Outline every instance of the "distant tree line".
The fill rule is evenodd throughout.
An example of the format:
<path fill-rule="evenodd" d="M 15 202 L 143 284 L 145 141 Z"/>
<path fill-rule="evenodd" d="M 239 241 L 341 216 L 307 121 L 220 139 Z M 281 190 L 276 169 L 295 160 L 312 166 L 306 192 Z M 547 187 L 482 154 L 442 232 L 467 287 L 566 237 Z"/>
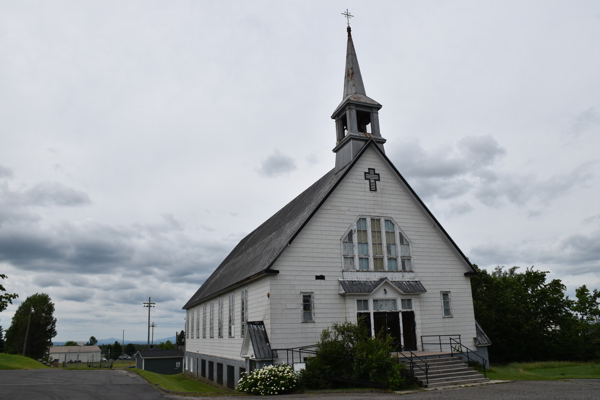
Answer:
<path fill-rule="evenodd" d="M 491 273 L 474 265 L 479 274 L 471 278 L 475 317 L 483 329 L 493 342 L 488 350 L 492 362 L 542 361 L 547 360 L 588 360 L 600 358 L 600 310 L 599 305 L 600 293 L 595 288 L 592 292 L 584 285 L 576 289 L 576 299 L 570 299 L 565 295 L 566 287 L 559 279 L 547 280 L 548 271 L 538 271 L 532 267 L 518 273 L 518 267 L 509 268 L 498 267 Z"/>

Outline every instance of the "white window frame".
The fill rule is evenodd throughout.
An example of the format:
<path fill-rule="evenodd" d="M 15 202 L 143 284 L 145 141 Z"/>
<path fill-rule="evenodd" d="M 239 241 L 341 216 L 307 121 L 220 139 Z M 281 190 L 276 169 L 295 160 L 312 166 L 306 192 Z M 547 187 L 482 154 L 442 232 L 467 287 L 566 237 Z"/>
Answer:
<path fill-rule="evenodd" d="M 209 336 L 210 338 L 214 338 L 214 301 L 211 301 L 210 304 L 210 323 Z"/>
<path fill-rule="evenodd" d="M 204 304 L 203 307 L 203 314 L 202 333 L 202 338 L 206 339 L 206 325 L 207 317 L 206 304 Z"/>
<path fill-rule="evenodd" d="M 407 298 L 409 299 L 402 299 L 400 300 L 401 306 L 400 304 L 401 310 L 402 311 L 413 311 L 414 307 L 413 306 L 413 299 L 411 298 Z M 410 305 L 410 307 L 406 307 L 405 309 L 405 304 Z"/>
<path fill-rule="evenodd" d="M 315 321 L 314 304 L 314 292 L 301 292 L 300 301 L 301 299 L 301 319 L 303 323 L 314 323 Z M 305 302 L 304 303 L 305 296 L 309 296 L 310 300 L 310 302 L 306 304 L 308 304 L 310 308 L 310 320 L 305 319 Z"/>
<path fill-rule="evenodd" d="M 186 339 L 188 339 L 190 338 L 189 327 L 189 322 L 190 314 L 189 310 L 186 310 L 186 319 L 185 317 L 186 325 L 185 331 L 186 337 Z"/>
<path fill-rule="evenodd" d="M 224 322 L 224 298 L 222 297 L 218 299 L 218 338 L 223 338 Z"/>
<path fill-rule="evenodd" d="M 240 301 L 241 307 L 240 317 L 241 327 L 241 331 L 240 335 L 242 338 L 245 337 L 246 329 L 247 325 L 246 324 L 248 321 L 248 289 L 241 289 L 240 293 L 241 303 Z"/>
<path fill-rule="evenodd" d="M 190 338 L 193 339 L 194 339 L 194 312 L 192 308 L 190 311 L 191 322 L 190 327 Z"/>
<path fill-rule="evenodd" d="M 200 306 L 196 307 L 196 338 L 199 339 L 200 337 Z"/>
<path fill-rule="evenodd" d="M 361 215 L 355 220 L 350 228 L 344 234 L 340 240 L 342 260 L 342 269 L 347 271 L 346 265 L 349 265 L 346 260 L 350 256 L 344 252 L 344 243 L 350 231 L 352 231 L 354 258 L 354 267 L 353 271 L 366 271 L 368 270 L 360 269 L 360 259 L 368 259 L 369 266 L 368 271 L 380 272 L 414 272 L 414 260 L 412 254 L 412 243 L 408 237 L 392 217 Z M 373 255 L 372 226 L 371 219 L 380 219 L 381 242 L 382 240 L 384 270 L 374 270 L 374 259 L 383 257 Z M 361 219 L 366 219 L 366 230 L 368 238 L 368 255 L 359 255 L 358 242 L 357 222 Z M 386 220 L 391 221 L 394 226 L 396 252 L 396 256 L 388 256 L 385 224 Z M 390 270 L 388 260 L 390 258 L 396 259 L 396 270 Z"/>
<path fill-rule="evenodd" d="M 228 297 L 228 306 L 229 310 L 228 319 L 228 337 L 230 338 L 234 338 L 235 336 L 235 293 L 231 293 Z"/>
<path fill-rule="evenodd" d="M 441 303 L 442 311 L 442 316 L 445 318 L 452 318 L 453 316 L 452 307 L 452 303 L 451 292 L 449 291 L 441 291 L 440 294 Z M 447 295 L 448 301 L 447 299 L 448 305 L 448 307 L 445 306 L 444 301 L 445 303 L 444 296 L 445 295 Z M 447 315 L 446 310 L 448 310 L 448 314 Z"/>

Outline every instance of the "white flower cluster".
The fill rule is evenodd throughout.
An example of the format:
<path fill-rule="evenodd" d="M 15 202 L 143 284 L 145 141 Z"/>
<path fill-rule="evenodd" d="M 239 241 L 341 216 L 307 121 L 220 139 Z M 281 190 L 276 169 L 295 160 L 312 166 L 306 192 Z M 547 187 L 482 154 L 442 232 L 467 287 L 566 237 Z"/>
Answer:
<path fill-rule="evenodd" d="M 272 395 L 285 393 L 294 389 L 297 384 L 297 376 L 290 365 L 281 365 L 277 366 L 271 365 L 251 372 L 250 374 L 245 374 L 238 382 L 237 390 L 251 394 L 266 395 Z"/>

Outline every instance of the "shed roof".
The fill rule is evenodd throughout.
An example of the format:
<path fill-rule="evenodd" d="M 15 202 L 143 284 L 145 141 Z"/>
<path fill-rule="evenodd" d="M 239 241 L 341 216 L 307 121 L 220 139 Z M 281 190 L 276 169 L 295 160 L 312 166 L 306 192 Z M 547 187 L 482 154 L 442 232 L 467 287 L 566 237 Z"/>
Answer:
<path fill-rule="evenodd" d="M 146 359 L 155 358 L 183 358 L 185 353 L 181 350 L 171 350 L 149 349 L 145 350 L 139 350 L 136 354 L 140 354 L 141 357 Z"/>
<path fill-rule="evenodd" d="M 382 278 L 378 280 L 339 280 L 343 292 L 347 294 L 370 294 L 380 286 L 383 282 L 388 281 L 403 293 L 408 294 L 418 294 L 428 292 L 420 281 L 393 281 L 386 278 Z"/>
<path fill-rule="evenodd" d="M 100 346 L 92 345 L 87 346 L 50 346 L 50 354 L 61 353 L 82 353 L 97 352 L 101 352 Z"/>
<path fill-rule="evenodd" d="M 270 344 L 263 320 L 262 321 L 247 322 L 248 333 L 250 337 L 254 354 L 255 359 L 260 360 L 273 359 L 278 357 L 276 350 L 272 350 Z"/>

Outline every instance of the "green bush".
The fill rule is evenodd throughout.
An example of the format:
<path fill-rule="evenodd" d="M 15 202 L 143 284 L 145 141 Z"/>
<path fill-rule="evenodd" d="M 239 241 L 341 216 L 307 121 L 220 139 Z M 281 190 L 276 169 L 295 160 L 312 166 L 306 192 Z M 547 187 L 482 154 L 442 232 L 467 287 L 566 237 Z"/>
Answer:
<path fill-rule="evenodd" d="M 345 380 L 369 382 L 390 387 L 395 390 L 400 389 L 405 383 L 403 372 L 405 366 L 397 364 L 389 355 L 393 350 L 391 337 L 386 338 L 382 333 L 373 338 L 368 338 L 368 330 L 363 324 L 345 323 L 337 323 L 322 332 L 320 340 L 316 347 L 317 356 L 308 359 L 305 370 L 299 375 L 300 385 L 305 388 L 320 389 L 342 387 L 348 384 L 334 380 L 340 378 Z"/>
<path fill-rule="evenodd" d="M 290 365 L 283 365 L 275 366 L 271 365 L 251 372 L 250 374 L 245 373 L 238 383 L 237 390 L 243 392 L 256 395 L 269 395 L 282 394 L 294 390 L 297 386 L 297 376 Z"/>

